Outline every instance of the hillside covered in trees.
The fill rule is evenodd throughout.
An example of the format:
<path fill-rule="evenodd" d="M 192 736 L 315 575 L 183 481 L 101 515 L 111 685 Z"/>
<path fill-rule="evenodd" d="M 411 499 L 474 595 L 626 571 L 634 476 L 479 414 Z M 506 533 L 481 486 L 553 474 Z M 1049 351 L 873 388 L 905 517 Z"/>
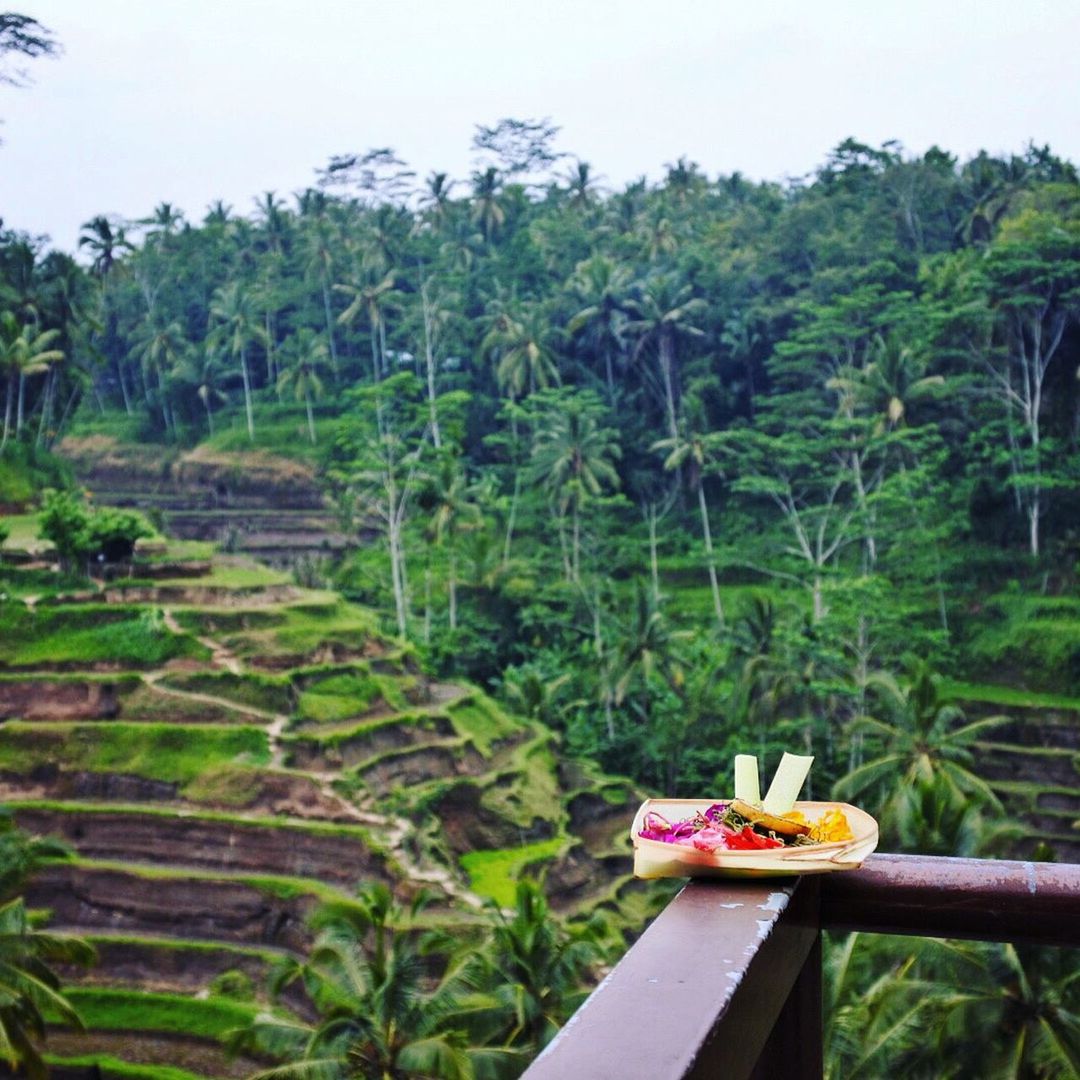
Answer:
<path fill-rule="evenodd" d="M 544 122 L 504 121 L 476 132 L 477 171 L 465 181 L 438 172 L 420 180 L 389 149 L 332 158 L 312 187 L 289 198 L 267 191 L 247 210 L 214 203 L 200 219 L 164 202 L 139 221 L 97 217 L 85 224 L 76 256 L 17 232 L 0 235 L 0 343 L 5 393 L 0 489 L 14 543 L 45 487 L 80 490 L 89 504 L 139 506 L 160 530 L 270 557 L 301 587 L 331 590 L 380 614 L 379 635 L 396 640 L 431 678 L 468 681 L 522 720 L 558 734 L 560 752 L 667 795 L 724 794 L 736 750 L 775 760 L 784 748 L 814 753 L 814 795 L 835 793 L 879 815 L 885 848 L 941 854 L 1010 854 L 1075 861 L 1080 853 L 1080 595 L 1080 188 L 1075 167 L 1045 148 L 960 162 L 939 148 L 915 158 L 896 145 L 839 144 L 814 174 L 785 184 L 706 174 L 682 158 L 659 181 L 610 190 L 589 164 L 556 153 L 556 131 Z M 834 1075 L 964 1059 L 982 1048 L 958 1034 L 957 1012 L 1041 1076 L 1070 1075 L 1045 1033 L 1018 1047 L 988 994 L 961 1004 L 930 992 L 916 1009 L 899 976 L 889 993 L 862 994 L 883 962 L 907 973 L 909 954 L 851 939 L 834 950 Z M 956 957 L 930 950 L 913 970 L 937 984 L 1010 969 L 1028 994 L 1075 1005 L 1076 982 L 1040 959 L 989 946 Z M 244 493 L 262 484 L 281 494 L 255 513 Z M 70 572 L 83 574 L 90 550 L 70 551 Z M 917 1038 L 933 1022 L 941 1044 Z"/>

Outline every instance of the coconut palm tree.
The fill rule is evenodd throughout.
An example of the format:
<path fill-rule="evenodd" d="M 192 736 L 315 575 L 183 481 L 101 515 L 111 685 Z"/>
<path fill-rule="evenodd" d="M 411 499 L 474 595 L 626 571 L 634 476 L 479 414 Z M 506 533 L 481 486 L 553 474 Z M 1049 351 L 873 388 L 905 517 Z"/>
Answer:
<path fill-rule="evenodd" d="M 986 732 L 1009 721 L 1007 717 L 995 716 L 967 723 L 961 708 L 940 696 L 937 680 L 925 665 L 918 665 L 904 685 L 884 672 L 869 676 L 866 690 L 879 716 L 864 715 L 853 721 L 850 730 L 877 739 L 879 753 L 838 781 L 833 790 L 834 797 L 845 800 L 864 795 L 874 803 L 884 831 L 896 837 L 912 831 L 912 818 L 926 813 L 924 802 L 927 792 L 948 803 L 964 804 L 970 801 L 1000 813 L 1002 805 L 988 784 L 972 771 L 973 744 Z"/>
<path fill-rule="evenodd" d="M 396 274 L 391 271 L 380 276 L 361 268 L 350 282 L 334 284 L 333 289 L 351 298 L 349 304 L 338 317 L 339 325 L 350 326 L 361 313 L 365 316 L 369 331 L 373 376 L 377 383 L 386 375 L 386 324 L 388 311 L 392 309 L 400 294 L 395 288 Z"/>
<path fill-rule="evenodd" d="M 249 438 L 254 442 L 254 425 L 252 403 L 252 386 L 247 357 L 248 347 L 253 343 L 266 344 L 265 330 L 260 326 L 251 292 L 237 279 L 216 289 L 211 300 L 210 315 L 215 324 L 209 336 L 210 347 L 221 346 L 235 360 L 239 361 L 243 384 L 246 416 Z"/>
<path fill-rule="evenodd" d="M 506 220 L 506 213 L 501 202 L 501 177 L 497 168 L 490 166 L 482 172 L 473 173 L 473 200 L 472 221 L 481 228 L 485 242 L 490 244 L 493 237 Z"/>
<path fill-rule="evenodd" d="M 425 955 L 425 936 L 416 928 L 416 918 L 425 900 L 423 893 L 408 911 L 396 904 L 385 884 L 366 885 L 355 904 L 326 906 L 316 921 L 322 930 L 306 962 L 291 960 L 280 965 L 273 986 L 278 993 L 295 980 L 301 982 L 318 1012 L 318 1022 L 309 1024 L 267 1013 L 259 1015 L 248 1029 L 233 1034 L 233 1047 L 287 1059 L 288 1063 L 258 1074 L 253 1080 L 355 1080 L 471 1080 L 478 1075 L 494 1076 L 520 1070 L 520 1057 L 510 1052 L 471 1046 L 466 1032 L 471 1012 L 490 1011 L 494 1002 L 470 998 L 473 961 L 451 961 L 432 987 Z"/>
<path fill-rule="evenodd" d="M 502 1036 L 507 1045 L 523 1048 L 531 1057 L 547 1044 L 585 996 L 582 988 L 587 972 L 600 955 L 596 944 L 585 937 L 574 940 L 561 927 L 550 911 L 540 884 L 524 877 L 516 883 L 514 907 L 507 913 L 494 903 L 488 904 L 493 936 L 485 953 L 496 998 L 505 1016 Z"/>
<path fill-rule="evenodd" d="M 600 425 L 601 404 L 590 391 L 576 394 L 553 397 L 547 403 L 534 439 L 531 473 L 547 491 L 555 509 L 561 538 L 562 524 L 568 513 L 571 520 L 571 552 L 566 567 L 568 580 L 580 582 L 581 517 L 584 507 L 604 490 L 618 488 L 620 481 L 614 462 L 622 456 L 614 430 Z"/>
<path fill-rule="evenodd" d="M 5 448 L 10 437 L 12 414 L 17 404 L 16 435 L 21 430 L 24 410 L 23 402 L 26 377 L 46 372 L 51 365 L 63 360 L 64 352 L 51 347 L 60 334 L 60 330 L 54 329 L 39 332 L 21 324 L 13 312 L 0 312 L 0 372 L 6 375 L 6 390 L 3 432 L 0 442 L 0 452 Z"/>
<path fill-rule="evenodd" d="M 653 444 L 652 449 L 664 454 L 664 470 L 679 472 L 686 465 L 686 478 L 691 490 L 696 491 L 706 552 L 707 566 L 716 618 L 720 628 L 724 626 L 724 613 L 718 583 L 710 522 L 703 481 L 705 468 L 709 460 L 709 437 L 701 433 L 687 430 L 688 425 L 682 422 L 679 434 L 674 438 L 660 440 Z"/>
<path fill-rule="evenodd" d="M 602 358 L 609 403 L 615 406 L 615 389 L 613 360 L 625 353 L 627 321 L 626 301 L 630 285 L 630 270 L 603 254 L 594 256 L 578 264 L 568 284 L 577 302 L 582 305 L 567 324 L 567 331 L 571 338 L 580 336 L 595 355 Z"/>
<path fill-rule="evenodd" d="M 312 446 L 317 442 L 313 416 L 312 401 L 323 396 L 324 386 L 318 371 L 329 360 L 329 352 L 325 341 L 308 327 L 302 327 L 284 344 L 281 351 L 285 354 L 285 365 L 280 372 L 277 382 L 276 391 L 280 396 L 291 386 L 297 401 L 303 401 L 305 405 L 309 436 Z"/>
<path fill-rule="evenodd" d="M 172 376 L 174 381 L 188 387 L 194 387 L 195 393 L 206 412 L 209 435 L 214 436 L 214 404 L 225 404 L 228 400 L 222 382 L 222 365 L 220 353 L 216 349 L 207 348 L 202 350 L 190 349 L 174 370 Z"/>
<path fill-rule="evenodd" d="M 925 1025 L 932 1037 L 923 1044 L 936 1060 L 960 1061 L 959 1075 L 979 1075 L 1021 1080 L 1028 1078 L 1066 1080 L 1080 1075 L 1080 971 L 1067 950 L 1016 946 L 1012 944 L 960 945 L 954 943 L 949 950 L 954 963 L 947 965 L 944 978 L 928 986 L 932 1022 Z"/>
<path fill-rule="evenodd" d="M 79 939 L 50 934 L 34 929 L 22 900 L 14 899 L 0 906 L 0 1057 L 30 1080 L 43 1080 L 52 1074 L 43 1059 L 38 1044 L 46 1038 L 45 1013 L 81 1030 L 82 1023 L 78 1015 L 60 991 L 60 979 L 49 967 L 50 963 L 90 963 L 95 955 L 92 947 Z"/>
<path fill-rule="evenodd" d="M 119 255 L 125 250 L 134 250 L 133 245 L 127 240 L 123 226 L 116 223 L 104 215 L 98 215 L 81 226 L 82 231 L 78 241 L 78 247 L 88 249 L 92 256 L 92 272 L 103 281 L 108 277 L 115 265 Z"/>
<path fill-rule="evenodd" d="M 129 355 L 140 363 L 147 403 L 151 402 L 150 386 L 152 382 L 156 383 L 159 406 L 166 431 L 172 429 L 174 425 L 170 410 L 166 384 L 167 377 L 175 370 L 190 347 L 178 319 L 165 324 L 159 319 L 149 315 L 138 325 Z"/>
<path fill-rule="evenodd" d="M 662 387 L 668 438 L 677 439 L 679 406 L 681 398 L 681 382 L 678 363 L 678 342 L 681 337 L 701 338 L 705 333 L 693 324 L 693 320 L 704 308 L 704 302 L 699 298 L 692 297 L 690 284 L 680 284 L 672 274 L 660 274 L 647 279 L 641 287 L 639 298 L 628 304 L 635 316 L 628 328 L 637 339 L 634 354 L 635 359 L 642 357 L 647 349 L 655 349 Z"/>
<path fill-rule="evenodd" d="M 911 410 L 921 403 L 934 398 L 945 384 L 943 376 L 926 376 L 926 360 L 895 337 L 887 338 L 877 335 L 871 347 L 873 359 L 862 368 L 844 367 L 827 383 L 827 387 L 839 392 L 842 407 L 874 417 L 877 432 L 882 433 L 906 426 Z"/>
<path fill-rule="evenodd" d="M 471 523 L 476 523 L 480 512 L 471 499 L 466 475 L 458 455 L 443 451 L 428 472 L 418 497 L 419 505 L 429 513 L 428 533 L 438 548 L 447 550 L 448 567 L 447 578 L 449 626 L 453 631 L 457 626 L 457 537 Z"/>
<path fill-rule="evenodd" d="M 552 347 L 554 332 L 546 312 L 537 304 L 516 309 L 501 308 L 489 317 L 489 328 L 480 345 L 481 355 L 491 357 L 497 361 L 495 374 L 500 390 L 513 399 L 559 383 L 559 374 Z"/>

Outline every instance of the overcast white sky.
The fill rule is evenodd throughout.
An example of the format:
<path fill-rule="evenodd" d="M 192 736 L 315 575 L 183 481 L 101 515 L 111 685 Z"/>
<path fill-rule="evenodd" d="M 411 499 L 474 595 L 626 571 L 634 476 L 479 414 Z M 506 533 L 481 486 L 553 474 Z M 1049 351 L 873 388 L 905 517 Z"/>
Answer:
<path fill-rule="evenodd" d="M 37 18 L 59 35 L 65 55 L 33 64 L 34 85 L 25 89 L 0 88 L 0 214 L 7 226 L 50 235 L 57 247 L 74 248 L 80 223 L 101 212 L 135 219 L 166 199 L 200 220 L 209 201 L 221 197 L 246 214 L 255 195 L 270 188 L 284 195 L 308 186 L 331 154 L 391 145 L 423 176 L 434 168 L 467 177 L 473 126 L 505 117 L 549 117 L 562 128 L 558 147 L 588 161 L 615 187 L 643 173 L 655 178 L 683 153 L 713 175 L 738 169 L 758 179 L 805 174 L 848 134 L 875 145 L 893 137 L 918 153 L 935 143 L 965 158 L 979 149 L 1020 151 L 1029 139 L 1080 161 L 1080 4 L 1070 0 L 463 0 L 10 0 L 10 8 Z"/>

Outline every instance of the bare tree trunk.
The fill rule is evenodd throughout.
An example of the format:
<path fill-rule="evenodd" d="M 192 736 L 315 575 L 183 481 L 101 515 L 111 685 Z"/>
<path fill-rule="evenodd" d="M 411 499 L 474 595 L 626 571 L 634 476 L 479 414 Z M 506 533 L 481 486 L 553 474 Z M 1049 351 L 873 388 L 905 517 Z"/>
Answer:
<path fill-rule="evenodd" d="M 650 503 L 648 507 L 647 516 L 649 535 L 649 546 L 651 583 L 654 605 L 659 607 L 660 600 L 657 541 L 657 513 L 655 504 Z"/>
<path fill-rule="evenodd" d="M 715 612 L 719 626 L 723 628 L 725 622 L 723 609 L 718 584 L 708 511 L 704 493 L 704 485 L 699 480 L 698 487 L 698 498 L 703 530 L 707 559 L 708 570 Z"/>
<path fill-rule="evenodd" d="M 334 333 L 329 291 L 325 276 L 322 282 L 322 291 L 325 317 L 331 363 L 335 377 L 338 373 L 338 358 Z"/>
<path fill-rule="evenodd" d="M 456 566 L 456 553 L 451 549 L 449 556 L 449 574 L 448 587 L 449 609 L 449 624 L 452 631 L 457 629 L 457 589 Z"/>
<path fill-rule="evenodd" d="M 25 385 L 26 381 L 24 372 L 20 370 L 18 377 L 17 411 L 16 416 L 16 438 L 20 435 L 23 427 L 24 421 Z"/>
<path fill-rule="evenodd" d="M 422 287 L 423 316 L 425 340 L 425 352 L 430 425 L 432 433 L 433 443 L 436 449 L 441 448 L 441 438 L 438 420 L 436 401 L 435 366 L 434 350 L 432 329 L 433 313 L 426 295 L 426 287 Z"/>
<path fill-rule="evenodd" d="M 9 373 L 7 385 L 5 403 L 5 414 L 2 440 L 0 438 L 0 452 L 5 448 L 9 439 L 12 413 L 15 394 L 15 375 L 13 371 Z"/>
<path fill-rule="evenodd" d="M 250 440 L 254 442 L 254 428 L 252 407 L 250 378 L 246 358 L 246 350 L 242 348 L 240 354 L 246 414 L 247 428 Z"/>
<path fill-rule="evenodd" d="M 313 418 L 312 404 L 310 394 L 305 391 L 305 402 L 308 428 L 310 440 L 313 446 L 316 444 L 316 436 Z"/>

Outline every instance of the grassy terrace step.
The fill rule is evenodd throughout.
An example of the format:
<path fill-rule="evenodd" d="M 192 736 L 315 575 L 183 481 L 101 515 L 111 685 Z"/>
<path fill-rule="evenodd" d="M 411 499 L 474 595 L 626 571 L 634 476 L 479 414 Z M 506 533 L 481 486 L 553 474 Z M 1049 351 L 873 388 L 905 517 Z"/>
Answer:
<path fill-rule="evenodd" d="M 565 837 L 556 837 L 551 839 L 509 849 L 472 852 L 462 855 L 459 861 L 468 876 L 471 890 L 478 895 L 493 900 L 502 907 L 513 906 L 516 883 L 523 871 L 554 859 L 568 845 Z"/>
<path fill-rule="evenodd" d="M 222 643 L 239 656 L 264 664 L 270 659 L 277 658 L 287 661 L 291 658 L 322 654 L 330 658 L 347 657 L 373 657 L 400 662 L 404 655 L 399 647 L 387 641 L 379 631 L 377 616 L 369 610 L 347 603 L 334 594 L 310 593 L 300 602 L 281 606 L 275 610 L 283 619 L 270 626 L 252 626 L 223 634 Z"/>
<path fill-rule="evenodd" d="M 1026 781 L 1048 786 L 1067 787 L 1076 785 L 1080 779 L 1080 752 L 1054 747 L 1033 747 L 987 741 L 976 743 L 978 773 L 992 784 L 1002 781 Z"/>
<path fill-rule="evenodd" d="M 72 606 L 39 607 L 32 610 L 21 605 L 7 604 L 0 607 L 0 669 L 69 669 L 101 663 L 127 670 L 155 667 L 179 658 L 208 660 L 211 652 L 192 637 L 173 633 L 165 626 L 159 611 L 152 608 L 117 607 L 95 603 Z"/>
<path fill-rule="evenodd" d="M 268 713 L 286 714 L 292 711 L 296 700 L 296 693 L 288 676 L 246 672 L 241 674 L 235 674 L 229 671 L 200 671 L 168 674 L 160 681 L 160 685 L 166 688 L 218 698 L 241 707 L 246 706 Z"/>
<path fill-rule="evenodd" d="M 268 735 L 262 727 L 242 726 L 132 724 L 108 721 L 81 723 L 29 723 L 13 721 L 0 725 L 0 771 L 26 775 L 46 760 L 63 769 L 108 773 L 126 773 L 185 786 L 210 769 L 234 763 L 258 766 L 270 763 Z"/>
<path fill-rule="evenodd" d="M 46 1062 L 52 1067 L 51 1074 L 59 1080 L 70 1077 L 74 1080 L 141 1080 L 211 1080 L 206 1073 L 196 1073 L 189 1070 L 169 1065 L 144 1064 L 125 1061 L 110 1055 L 82 1055 L 67 1057 L 49 1053 L 44 1055 Z M 57 1041 L 54 1034 L 53 1043 Z"/>
<path fill-rule="evenodd" d="M 158 1031 L 218 1040 L 230 1031 L 248 1025 L 261 1008 L 258 1004 L 222 998 L 200 999 L 185 995 L 100 987 L 70 986 L 64 991 L 88 1029 L 114 1031 Z M 48 1018 L 55 1024 L 58 1018 L 54 1015 Z"/>
<path fill-rule="evenodd" d="M 84 857 L 149 863 L 167 853 L 171 864 L 238 873 L 254 873 L 313 879 L 348 887 L 366 879 L 394 882 L 384 853 L 364 828 L 315 822 L 300 822 L 271 818 L 256 819 L 209 813 L 195 815 L 162 808 L 104 806 L 84 803 L 22 802 L 12 804 L 17 824 L 32 835 L 57 835 Z"/>
<path fill-rule="evenodd" d="M 49 910 L 52 923 L 84 933 L 104 930 L 134 935 L 169 936 L 285 949 L 302 953 L 313 941 L 307 922 L 320 903 L 351 903 L 351 893 L 308 879 L 269 875 L 215 873 L 189 868 L 168 869 L 78 858 L 44 867 L 33 876 L 26 889 L 27 904 L 33 908 Z"/>
<path fill-rule="evenodd" d="M 985 703 L 1026 710 L 1050 710 L 1080 713 L 1080 698 L 1071 695 L 1039 692 L 1026 690 L 1017 687 L 983 683 L 979 684 L 954 680 L 944 680 L 941 686 L 942 696 L 961 702 Z"/>
<path fill-rule="evenodd" d="M 51 720 L 107 719 L 115 717 L 121 712 L 125 699 L 138 690 L 142 682 L 136 674 L 114 675 L 93 674 L 5 675 L 0 675 L 0 720 L 16 718 Z"/>
<path fill-rule="evenodd" d="M 413 712 L 357 723 L 344 728 L 327 732 L 310 729 L 283 737 L 282 744 L 286 749 L 289 763 L 297 767 L 323 770 L 349 768 L 362 763 L 370 764 L 388 754 L 420 746 L 447 745 L 462 745 L 465 741 L 448 717 L 442 714 Z"/>

